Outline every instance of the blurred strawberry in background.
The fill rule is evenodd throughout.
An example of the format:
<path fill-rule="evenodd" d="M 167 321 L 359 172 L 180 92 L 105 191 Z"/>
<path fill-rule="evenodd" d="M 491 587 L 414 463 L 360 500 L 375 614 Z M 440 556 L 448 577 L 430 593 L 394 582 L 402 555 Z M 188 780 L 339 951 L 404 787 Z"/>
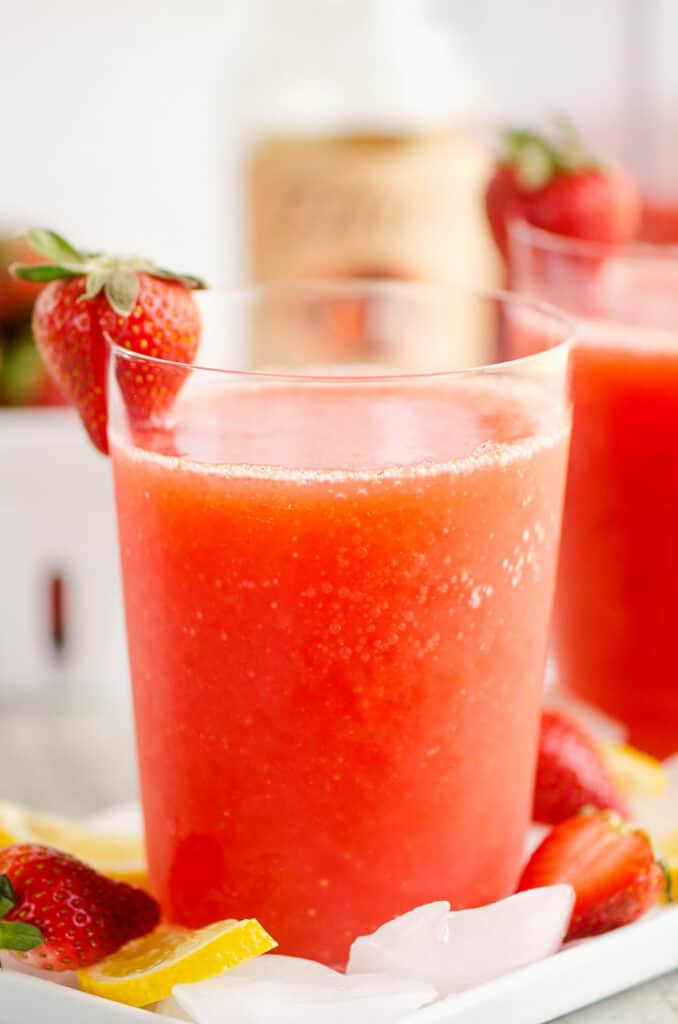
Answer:
<path fill-rule="evenodd" d="M 8 272 L 10 265 L 16 262 L 27 263 L 43 262 L 42 258 L 29 248 L 22 238 L 0 236 L 0 406 L 49 406 L 66 404 L 61 392 L 45 369 L 34 342 L 31 326 L 32 307 L 42 285 L 18 279 Z"/>
<path fill-rule="evenodd" d="M 550 135 L 523 129 L 506 131 L 503 136 L 503 150 L 487 187 L 485 197 L 486 213 L 495 242 L 504 259 L 508 259 L 508 225 L 511 220 L 524 220 L 533 226 L 558 235 L 608 246 L 620 246 L 637 238 L 642 216 L 642 200 L 638 185 L 632 176 L 622 168 L 601 160 L 584 145 L 575 126 L 565 117 L 555 119 L 554 131 Z"/>

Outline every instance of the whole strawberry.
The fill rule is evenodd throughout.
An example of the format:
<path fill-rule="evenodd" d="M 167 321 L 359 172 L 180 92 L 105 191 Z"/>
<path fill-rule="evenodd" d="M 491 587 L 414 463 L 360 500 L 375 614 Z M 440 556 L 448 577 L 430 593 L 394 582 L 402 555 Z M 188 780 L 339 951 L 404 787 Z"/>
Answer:
<path fill-rule="evenodd" d="M 106 384 L 110 342 L 138 354 L 190 365 L 198 348 L 201 327 L 200 314 L 191 290 L 204 287 L 200 279 L 167 271 L 142 258 L 123 259 L 99 253 L 80 252 L 54 232 L 36 228 L 26 234 L 27 243 L 50 262 L 38 266 L 14 265 L 13 274 L 26 281 L 48 282 L 37 299 L 33 313 L 33 330 L 38 348 L 63 393 L 77 409 L 97 449 L 108 453 L 107 428 Z M 120 361 L 117 374 L 130 419 L 144 424 L 169 411 L 185 376 L 174 368 L 148 363 L 140 373 L 138 360 L 127 365 Z"/>
<path fill-rule="evenodd" d="M 585 806 L 614 810 L 623 816 L 627 816 L 627 806 L 611 780 L 596 741 L 578 724 L 558 710 L 547 708 L 542 711 L 532 819 L 541 823 L 556 824 L 576 814 Z"/>
<path fill-rule="evenodd" d="M 657 860 L 648 836 L 622 820 L 618 815 L 610 812 L 590 812 L 570 818 L 555 827 L 533 853 L 524 870 L 519 885 L 519 891 L 562 883 L 571 884 L 575 891 L 575 902 L 566 939 L 571 940 L 599 934 L 632 922 L 652 908 L 666 889 L 665 871 Z"/>
<path fill-rule="evenodd" d="M 0 949 L 13 950 L 33 967 L 55 971 L 75 970 L 92 965 L 130 941 L 153 930 L 159 922 L 160 914 L 157 903 L 148 893 L 124 883 L 107 878 L 68 854 L 40 845 L 21 844 L 0 848 Z"/>
<path fill-rule="evenodd" d="M 504 137 L 504 150 L 487 187 L 485 199 L 486 211 L 495 240 L 504 258 L 508 256 L 508 225 L 512 219 L 522 219 L 539 228 L 562 236 L 609 245 L 625 244 L 637 236 L 641 222 L 642 202 L 638 187 L 632 176 L 618 167 L 601 162 L 585 149 L 577 133 L 568 121 L 559 120 L 557 135 L 553 140 L 528 130 L 508 131 Z"/>

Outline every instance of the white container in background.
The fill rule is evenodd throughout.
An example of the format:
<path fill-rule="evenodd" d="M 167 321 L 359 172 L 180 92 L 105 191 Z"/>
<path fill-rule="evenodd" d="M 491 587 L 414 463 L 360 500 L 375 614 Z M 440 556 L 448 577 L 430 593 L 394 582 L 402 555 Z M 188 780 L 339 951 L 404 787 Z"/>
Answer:
<path fill-rule="evenodd" d="M 499 280 L 499 267 L 484 217 L 483 193 L 492 160 L 476 129 L 489 118 L 489 90 L 465 44 L 425 0 L 288 0 L 285 5 L 258 2 L 257 31 L 241 55 L 245 69 L 241 92 L 246 139 L 247 243 L 251 277 L 258 281 L 314 277 L 352 277 L 465 282 L 489 287 Z M 456 351 L 442 355 L 461 364 L 477 359 L 488 326 L 483 319 L 460 303 L 450 331 Z M 254 357 L 260 363 L 275 361 L 275 346 L 287 343 L 280 329 L 258 339 L 265 349 Z M 441 353 L 422 352 L 422 364 L 440 361 Z"/>
<path fill-rule="evenodd" d="M 126 701 L 128 675 L 122 613 L 110 462 L 92 448 L 75 413 L 68 409 L 2 409 L 0 417 L 0 703 L 36 704 L 75 701 L 79 704 Z"/>

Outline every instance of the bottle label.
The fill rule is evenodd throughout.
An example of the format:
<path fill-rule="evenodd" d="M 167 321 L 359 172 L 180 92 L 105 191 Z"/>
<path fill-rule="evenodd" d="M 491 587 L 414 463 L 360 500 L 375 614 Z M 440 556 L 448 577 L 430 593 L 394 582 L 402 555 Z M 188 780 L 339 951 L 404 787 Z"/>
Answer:
<path fill-rule="evenodd" d="M 264 281 L 306 278 L 371 278 L 441 282 L 460 281 L 485 286 L 496 284 L 499 274 L 497 260 L 485 222 L 482 198 L 489 167 L 487 155 L 475 141 L 464 134 L 451 132 L 419 137 L 365 137 L 267 141 L 255 150 L 249 168 L 250 259 L 254 279 Z M 351 307 L 332 319 L 346 331 L 354 323 L 356 336 L 362 329 L 366 312 Z M 486 327 L 464 322 L 464 345 L 472 350 L 480 343 L 475 335 Z"/>

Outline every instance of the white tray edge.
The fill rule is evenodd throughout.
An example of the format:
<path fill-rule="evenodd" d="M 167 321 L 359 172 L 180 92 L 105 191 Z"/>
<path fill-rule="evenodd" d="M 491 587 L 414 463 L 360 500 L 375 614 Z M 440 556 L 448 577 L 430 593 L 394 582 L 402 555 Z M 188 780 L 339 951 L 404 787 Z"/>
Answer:
<path fill-rule="evenodd" d="M 659 909 L 635 923 L 598 937 L 579 942 L 544 960 L 418 1011 L 403 1020 L 401 1024 L 494 1024 L 501 1020 L 517 1024 L 542 1024 L 678 968 L 678 905 Z"/>
<path fill-rule="evenodd" d="M 76 989 L 66 987 L 11 970 L 1 970 L 0 975 L 0 1024 L 76 1024 L 177 1024 L 168 1017 L 137 1009 L 84 993 Z"/>
<path fill-rule="evenodd" d="M 542 961 L 403 1017 L 401 1024 L 494 1024 L 498 1021 L 509 1021 L 513 1024 L 542 1024 L 658 976 L 678 967 L 678 906 L 661 908 L 636 923 L 599 937 L 577 943 Z M 21 1024 L 26 1021 L 57 1024 L 176 1024 L 167 1017 L 138 1010 L 12 971 L 0 971 L 0 1024 Z M 364 1020 L 355 1024 L 370 1024 Z"/>

